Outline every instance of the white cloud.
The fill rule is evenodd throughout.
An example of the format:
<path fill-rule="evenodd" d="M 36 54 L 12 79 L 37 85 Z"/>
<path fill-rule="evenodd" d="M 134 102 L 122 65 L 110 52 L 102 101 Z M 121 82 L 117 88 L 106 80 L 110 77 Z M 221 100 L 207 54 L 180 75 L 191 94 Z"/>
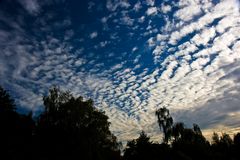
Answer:
<path fill-rule="evenodd" d="M 155 64 L 158 58 L 159 60 L 162 53 L 163 54 L 165 47 L 163 46 L 155 46 L 157 47 L 153 50 L 153 54 L 155 59 Z"/>
<path fill-rule="evenodd" d="M 128 26 L 132 26 L 134 23 L 134 19 L 132 19 L 128 16 L 127 15 L 123 16 L 121 19 L 120 17 L 121 24 L 128 25 Z"/>
<path fill-rule="evenodd" d="M 95 31 L 96 32 L 92 32 L 89 36 L 92 40 L 93 39 L 97 37 L 98 35 L 99 34 Z"/>
<path fill-rule="evenodd" d="M 102 19 L 101 17 L 101 22 L 104 23 L 106 23 L 108 21 L 108 17 L 103 17 Z"/>
<path fill-rule="evenodd" d="M 161 11 L 166 14 L 166 13 L 170 12 L 172 8 L 171 7 L 170 5 L 162 5 L 161 7 Z"/>
<path fill-rule="evenodd" d="M 210 28 L 205 28 L 200 34 L 196 34 L 192 39 L 193 42 L 198 45 L 207 45 L 210 40 L 215 37 L 216 34 L 215 29 L 216 28 L 212 27 Z"/>
<path fill-rule="evenodd" d="M 139 0 L 135 5 L 134 4 L 133 10 L 137 12 L 142 8 L 141 3 Z"/>
<path fill-rule="evenodd" d="M 158 11 L 157 7 L 151 7 L 147 9 L 146 13 L 148 16 L 152 15 L 156 15 Z"/>
<path fill-rule="evenodd" d="M 155 46 L 156 43 L 155 42 L 154 38 L 152 37 L 150 38 L 149 38 L 147 42 L 148 42 L 149 47 L 151 47 Z"/>
<path fill-rule="evenodd" d="M 123 0 L 113 0 L 115 1 L 111 0 L 107 0 L 106 7 L 108 10 L 113 11 L 117 11 L 115 10 L 119 7 L 122 8 L 126 8 L 125 9 L 130 7 L 131 6 L 127 1 Z"/>
<path fill-rule="evenodd" d="M 168 35 L 158 34 L 157 35 L 157 41 L 161 41 L 159 42 L 164 41 L 168 38 Z"/>
<path fill-rule="evenodd" d="M 155 4 L 155 0 L 146 0 L 146 4 L 150 6 L 154 6 Z"/>
<path fill-rule="evenodd" d="M 134 51 L 138 50 L 138 47 L 134 47 L 132 50 L 132 52 L 136 52 Z"/>
<path fill-rule="evenodd" d="M 208 12 L 202 16 L 195 22 L 188 24 L 182 27 L 179 31 L 175 31 L 171 33 L 171 37 L 170 38 L 169 43 L 174 44 L 176 44 L 178 40 L 179 40 L 185 36 L 186 36 L 189 34 L 195 32 L 193 31 L 198 31 L 203 28 L 209 24 L 211 24 L 215 19 L 220 18 L 226 16 L 234 16 L 239 14 L 239 12 L 235 2 L 237 2 L 234 0 L 231 0 L 227 1 L 222 1 L 215 6 L 211 9 L 211 12 Z"/>
<path fill-rule="evenodd" d="M 185 21 L 189 21 L 190 20 L 195 16 L 201 14 L 201 5 L 199 4 L 192 4 L 188 6 L 181 9 L 176 12 L 175 12 L 174 16 L 181 20 Z"/>
<path fill-rule="evenodd" d="M 110 42 L 106 41 L 102 41 L 101 43 L 100 41 L 100 46 L 103 47 L 104 47 Z"/>
<path fill-rule="evenodd" d="M 143 23 L 145 20 L 145 16 L 141 16 L 138 20 L 139 23 Z"/>

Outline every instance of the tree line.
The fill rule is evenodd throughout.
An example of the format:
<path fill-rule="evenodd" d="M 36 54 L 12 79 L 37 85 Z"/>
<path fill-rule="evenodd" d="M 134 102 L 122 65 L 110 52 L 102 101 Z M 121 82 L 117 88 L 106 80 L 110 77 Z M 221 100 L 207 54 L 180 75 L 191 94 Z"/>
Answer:
<path fill-rule="evenodd" d="M 109 128 L 110 124 L 105 113 L 95 108 L 92 100 L 85 100 L 80 96 L 75 98 L 72 93 L 68 91 L 63 91 L 56 87 L 50 88 L 48 95 L 43 97 L 44 111 L 40 113 L 37 117 L 33 117 L 31 112 L 27 114 L 21 114 L 17 112 L 15 103 L 7 91 L 0 87 L 0 159 L 5 160 L 98 160 L 176 160 L 195 160 L 210 159 L 208 160 L 229 159 L 236 160 L 240 159 L 239 150 L 240 152 L 240 133 L 238 133 L 232 138 L 224 132 L 221 136 L 214 132 L 212 139 L 212 143 L 208 142 L 202 134 L 200 127 L 196 124 L 193 124 L 193 128 L 186 128 L 184 123 L 178 122 L 174 123 L 172 118 L 168 109 L 164 107 L 157 110 L 156 115 L 160 129 L 163 133 L 163 139 L 160 143 L 155 143 L 151 141 L 149 136 L 142 130 L 138 138 L 127 142 L 128 143 L 121 154 L 122 145 L 112 133 Z"/>
<path fill-rule="evenodd" d="M 124 151 L 124 160 L 137 160 L 142 159 L 161 160 L 240 160 L 240 132 L 234 135 L 233 139 L 226 133 L 222 133 L 222 135 L 218 135 L 217 133 L 213 133 L 211 143 L 204 137 L 199 126 L 197 124 L 193 124 L 192 128 L 187 128 L 184 123 L 180 122 L 174 123 L 172 118 L 167 108 L 163 107 L 156 111 L 156 115 L 158 120 L 158 124 L 163 133 L 163 138 L 162 143 L 155 143 L 151 141 L 149 136 L 146 135 L 144 131 L 142 131 L 138 138 L 128 142 L 126 147 Z"/>

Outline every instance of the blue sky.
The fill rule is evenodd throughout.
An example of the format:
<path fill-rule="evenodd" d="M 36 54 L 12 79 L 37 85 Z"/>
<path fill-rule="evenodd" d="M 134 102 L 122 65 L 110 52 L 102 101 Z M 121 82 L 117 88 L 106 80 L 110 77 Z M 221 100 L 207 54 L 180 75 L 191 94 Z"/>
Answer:
<path fill-rule="evenodd" d="M 52 85 L 57 85 L 78 95 L 93 99 L 97 108 L 104 110 L 110 118 L 112 131 L 120 140 L 125 141 L 136 137 L 140 131 L 144 130 L 156 140 L 160 135 L 155 115 L 156 109 L 164 106 L 170 109 L 175 121 L 182 121 L 188 125 L 198 123 L 203 130 L 205 135 L 209 136 L 213 131 L 233 133 L 240 130 L 240 10 L 239 0 L 181 0 L 175 1 L 161 0 L 134 0 L 130 1 L 124 0 L 93 0 L 89 1 L 61 0 L 1 0 L 0 8 L 0 84 L 10 92 L 16 100 L 20 111 L 32 110 L 37 113 L 42 110 L 42 97 Z"/>

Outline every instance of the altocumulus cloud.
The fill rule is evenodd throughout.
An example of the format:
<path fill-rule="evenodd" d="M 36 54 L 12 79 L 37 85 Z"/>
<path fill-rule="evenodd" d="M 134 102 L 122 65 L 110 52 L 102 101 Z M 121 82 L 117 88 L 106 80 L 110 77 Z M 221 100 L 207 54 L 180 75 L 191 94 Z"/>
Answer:
<path fill-rule="evenodd" d="M 239 122 L 238 120 L 240 108 L 239 103 L 239 60 L 240 56 L 239 39 L 240 23 L 239 5 L 238 1 L 223 1 L 216 3 L 209 1 L 204 2 L 198 1 L 179 1 L 179 3 L 168 4 L 165 9 L 162 5 L 163 14 L 165 21 L 159 32 L 149 38 L 146 42 L 152 50 L 153 60 L 156 64 L 156 68 L 150 72 L 138 74 L 131 68 L 124 68 L 114 73 L 114 77 L 118 80 L 119 84 L 112 86 L 108 91 L 115 91 L 111 98 L 105 98 L 106 102 L 117 99 L 117 104 L 121 106 L 119 112 L 121 116 L 113 116 L 118 115 L 115 110 L 120 107 L 114 107 L 114 111 L 110 111 L 110 117 L 114 117 L 112 127 L 119 135 L 123 139 L 129 139 L 129 136 L 136 136 L 136 132 L 142 129 L 153 135 L 158 135 L 157 131 L 156 122 L 154 115 L 155 111 L 158 107 L 165 106 L 169 108 L 177 121 L 183 121 L 189 125 L 192 123 L 197 123 L 209 134 L 208 128 L 212 128 L 218 131 L 223 131 L 232 130 L 239 131 Z M 157 14 L 157 8 L 150 7 L 146 10 L 147 15 Z M 171 19 L 166 13 L 171 11 L 170 5 L 179 8 L 172 13 L 174 19 Z M 126 123 L 121 122 L 123 114 L 126 119 Z M 153 29 L 155 25 L 151 22 Z M 122 128 L 125 132 L 120 132 Z M 129 122 L 130 118 L 132 122 Z M 118 126 L 122 124 L 122 127 Z"/>
<path fill-rule="evenodd" d="M 175 120 L 184 122 L 188 125 L 198 123 L 206 135 L 210 135 L 213 129 L 217 131 L 228 131 L 232 133 L 239 131 L 240 103 L 240 21 L 239 4 L 238 0 L 206 1 L 181 0 L 177 2 L 166 2 L 162 3 L 153 0 L 130 2 L 122 0 L 109 0 L 100 4 L 94 2 L 85 4 L 88 9 L 91 5 L 91 11 L 88 19 L 82 17 L 78 19 L 70 14 L 68 9 L 54 12 L 45 9 L 46 5 L 48 8 L 64 5 L 65 1 L 44 2 L 40 4 L 33 0 L 25 0 L 18 3 L 26 13 L 22 13 L 20 9 L 13 13 L 5 9 L 0 12 L 0 47 L 2 51 L 0 55 L 0 74 L 1 78 L 0 84 L 12 91 L 20 107 L 36 111 L 41 110 L 41 96 L 46 94 L 48 88 L 54 84 L 60 85 L 64 89 L 71 90 L 76 95 L 82 95 L 86 98 L 92 98 L 98 108 L 104 110 L 111 120 L 111 130 L 123 141 L 135 138 L 141 130 L 144 130 L 157 140 L 160 135 L 155 115 L 156 109 L 163 106 L 169 108 Z M 35 20 L 29 22 L 27 18 Z M 79 20 L 81 24 L 76 24 Z"/>

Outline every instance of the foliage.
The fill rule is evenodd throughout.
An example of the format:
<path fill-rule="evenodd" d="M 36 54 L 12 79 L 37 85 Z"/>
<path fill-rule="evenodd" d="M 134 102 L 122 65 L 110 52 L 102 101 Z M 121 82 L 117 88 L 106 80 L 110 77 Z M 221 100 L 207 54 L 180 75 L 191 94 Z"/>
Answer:
<path fill-rule="evenodd" d="M 84 159 L 101 159 L 105 160 L 110 159 L 116 159 L 118 158 L 113 156 L 119 154 L 119 145 L 116 140 L 116 137 L 110 132 L 109 127 L 108 117 L 102 112 L 93 107 L 93 100 L 88 100 L 84 101 L 82 97 L 75 98 L 70 92 L 64 92 L 59 89 L 55 87 L 49 90 L 49 95 L 43 98 L 44 103 L 45 107 L 45 111 L 41 114 L 37 122 L 36 133 L 38 137 L 40 146 L 46 146 L 44 152 L 49 156 L 61 158 L 65 159 L 71 155 L 71 157 L 81 157 Z M 41 149 L 42 147 L 38 148 Z"/>
<path fill-rule="evenodd" d="M 160 131 L 162 128 L 164 135 L 164 139 L 163 139 L 165 143 L 169 143 L 168 142 L 171 137 L 171 129 L 173 124 L 173 120 L 171 116 L 170 115 L 169 111 L 166 107 L 162 107 L 164 108 L 161 108 L 156 111 L 156 115 L 158 119 L 158 124 L 160 128 Z"/>
<path fill-rule="evenodd" d="M 180 122 L 176 123 L 175 123 L 172 128 L 172 135 L 174 139 L 174 141 L 178 141 L 181 137 L 181 134 L 182 136 L 185 128 L 184 123 Z"/>
<path fill-rule="evenodd" d="M 124 151 L 124 155 L 123 159 L 128 160 L 149 160 L 147 159 L 155 160 L 159 159 L 159 155 L 161 155 L 162 158 L 167 158 L 169 154 L 170 150 L 169 146 L 165 144 L 161 144 L 161 145 L 154 143 L 150 141 L 150 137 L 143 131 L 142 131 L 137 139 L 136 139 L 129 141 L 128 142 L 125 150 Z"/>
<path fill-rule="evenodd" d="M 24 159 L 30 155 L 31 149 L 30 144 L 31 146 L 32 130 L 34 126 L 34 123 L 32 119 L 31 114 L 27 115 L 21 115 L 17 113 L 15 109 L 15 105 L 14 101 L 7 92 L 7 91 L 0 87 L 0 129 L 1 127 L 0 134 L 0 159 Z"/>
<path fill-rule="evenodd" d="M 7 92 L 8 91 L 4 90 L 0 85 L 0 111 L 1 113 L 5 112 L 3 113 L 10 112 L 14 112 L 15 110 L 15 106 L 14 101 Z"/>

